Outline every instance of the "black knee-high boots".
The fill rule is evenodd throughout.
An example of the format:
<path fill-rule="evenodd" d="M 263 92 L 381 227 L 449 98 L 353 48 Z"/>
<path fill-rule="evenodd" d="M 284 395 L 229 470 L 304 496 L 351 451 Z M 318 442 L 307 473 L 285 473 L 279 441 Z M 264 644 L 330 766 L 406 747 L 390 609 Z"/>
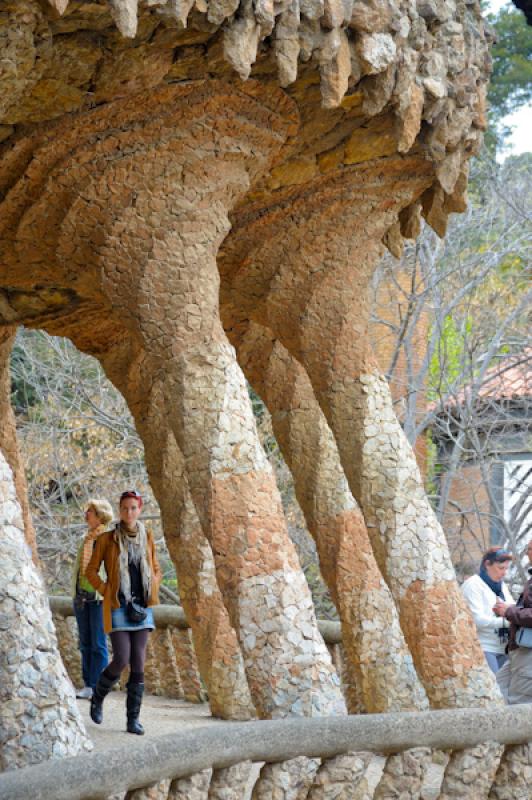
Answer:
<path fill-rule="evenodd" d="M 139 735 L 144 735 L 144 727 L 139 723 L 139 718 L 144 690 L 144 682 L 132 682 L 131 678 L 127 684 L 127 698 L 126 702 L 127 718 L 127 732 Z"/>
<path fill-rule="evenodd" d="M 118 681 L 120 676 L 114 677 L 107 674 L 105 669 L 101 674 L 99 678 L 93 693 L 90 704 L 90 715 L 92 720 L 97 724 L 101 724 L 103 717 L 103 702 L 105 698 Z"/>

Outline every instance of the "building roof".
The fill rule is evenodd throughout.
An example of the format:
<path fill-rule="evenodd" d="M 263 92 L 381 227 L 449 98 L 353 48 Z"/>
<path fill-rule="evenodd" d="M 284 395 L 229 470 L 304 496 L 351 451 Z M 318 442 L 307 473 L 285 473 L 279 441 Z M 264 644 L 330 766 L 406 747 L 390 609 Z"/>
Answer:
<path fill-rule="evenodd" d="M 477 390 L 475 402 L 479 403 L 490 401 L 517 400 L 532 396 L 532 347 L 524 349 L 521 353 L 507 357 L 486 371 L 482 385 Z M 457 407 L 463 405 L 471 396 L 472 384 L 466 386 L 442 402 L 435 402 L 430 405 L 432 409 L 442 411 L 451 407 Z"/>

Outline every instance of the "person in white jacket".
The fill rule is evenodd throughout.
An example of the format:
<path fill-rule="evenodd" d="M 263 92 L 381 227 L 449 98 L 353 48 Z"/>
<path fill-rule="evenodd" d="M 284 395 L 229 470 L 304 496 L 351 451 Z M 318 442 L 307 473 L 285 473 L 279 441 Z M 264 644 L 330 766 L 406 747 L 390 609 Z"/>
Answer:
<path fill-rule="evenodd" d="M 472 613 L 481 646 L 489 666 L 495 674 L 508 658 L 505 652 L 509 631 L 509 625 L 507 621 L 494 613 L 493 608 L 501 600 L 508 605 L 515 603 L 503 579 L 512 560 L 511 554 L 498 547 L 492 547 L 483 555 L 478 575 L 473 575 L 464 582 L 461 588 L 465 599 Z"/>

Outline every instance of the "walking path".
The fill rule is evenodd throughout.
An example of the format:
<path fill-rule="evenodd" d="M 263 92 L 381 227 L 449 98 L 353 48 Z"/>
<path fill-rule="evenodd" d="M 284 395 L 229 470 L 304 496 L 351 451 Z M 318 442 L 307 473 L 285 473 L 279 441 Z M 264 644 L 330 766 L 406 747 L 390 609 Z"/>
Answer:
<path fill-rule="evenodd" d="M 133 747 L 138 746 L 149 737 L 154 737 L 208 725 L 209 727 L 223 722 L 211 716 L 208 704 L 198 704 L 151 695 L 146 695 L 143 702 L 141 720 L 146 732 L 145 738 L 125 733 L 126 716 L 125 711 L 125 692 L 114 691 L 106 698 L 104 706 L 104 723 L 98 727 L 89 718 L 89 702 L 85 700 L 78 700 L 78 704 L 84 720 L 88 733 L 93 741 L 97 751 L 126 744 Z M 422 800 L 435 800 L 438 796 L 443 769 L 437 764 L 433 764 L 426 777 L 422 796 Z M 385 759 L 376 756 L 371 766 L 371 783 L 377 785 Z"/>
<path fill-rule="evenodd" d="M 94 743 L 96 750 L 127 744 L 139 743 L 148 736 L 154 737 L 201 726 L 219 724 L 220 720 L 211 717 L 208 704 L 199 704 L 150 695 L 145 695 L 140 718 L 146 732 L 146 737 L 137 737 L 125 732 L 126 725 L 125 692 L 115 691 L 108 695 L 104 704 L 104 722 L 99 727 L 93 723 L 89 715 L 89 700 L 78 700 L 78 705 L 82 714 L 88 733 Z"/>

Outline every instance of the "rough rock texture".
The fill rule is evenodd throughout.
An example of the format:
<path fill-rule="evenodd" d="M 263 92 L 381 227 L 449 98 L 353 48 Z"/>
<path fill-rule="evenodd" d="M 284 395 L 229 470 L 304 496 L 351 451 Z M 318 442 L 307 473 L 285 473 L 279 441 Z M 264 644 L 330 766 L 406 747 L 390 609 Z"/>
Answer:
<path fill-rule="evenodd" d="M 166 800 L 168 796 L 171 780 L 166 779 L 147 787 L 135 789 L 127 792 L 125 796 L 125 800 Z"/>
<path fill-rule="evenodd" d="M 212 714 L 227 719 L 251 719 L 255 713 L 235 632 L 229 621 L 229 617 L 216 581 L 216 573 L 212 550 L 203 532 L 189 492 L 183 456 L 178 447 L 172 432 L 167 430 L 164 423 L 164 403 L 159 388 L 155 385 L 150 395 L 141 392 L 132 405 L 135 409 L 142 408 L 142 412 L 137 411 L 140 431 L 153 443 L 147 455 L 147 463 L 153 488 L 159 500 L 164 529 L 170 553 L 175 564 L 179 582 L 181 599 L 191 628 L 200 671 L 208 691 Z"/>
<path fill-rule="evenodd" d="M 159 630 L 154 631 L 150 638 L 153 645 L 155 661 L 160 665 L 160 684 L 156 693 L 174 698 L 182 698 L 184 694 L 177 665 L 172 639 L 171 632 L 167 627 Z"/>
<path fill-rule="evenodd" d="M 241 800 L 246 794 L 246 788 L 249 782 L 252 766 L 252 762 L 246 761 L 227 768 L 213 770 L 209 787 L 208 800 Z"/>
<path fill-rule="evenodd" d="M 353 673 L 351 681 L 360 691 L 350 712 L 355 714 L 361 707 L 370 713 L 428 709 L 426 694 L 419 681 L 403 637 L 393 599 L 375 561 L 362 514 L 348 487 L 333 436 L 317 403 L 305 372 L 280 343 L 272 340 L 260 326 L 251 325 L 237 346 L 238 357 L 254 387 L 270 409 L 274 433 L 293 476 L 297 498 L 305 515 L 309 530 L 316 540 L 321 569 L 341 618 L 346 671 Z"/>
<path fill-rule="evenodd" d="M 489 800 L 525 800 L 529 796 L 532 777 L 532 745 L 528 744 L 507 747 L 504 754 L 494 780 L 489 796 Z"/>
<path fill-rule="evenodd" d="M 208 791 L 212 772 L 210 769 L 186 778 L 172 780 L 168 794 L 168 800 L 208 800 Z"/>
<path fill-rule="evenodd" d="M 175 656 L 182 686 L 184 699 L 190 702 L 204 702 L 206 699 L 206 695 L 201 683 L 197 660 L 192 641 L 191 633 L 189 629 L 185 630 L 176 628 L 172 628 L 171 633 Z"/>
<path fill-rule="evenodd" d="M 345 669 L 348 684 L 356 689 L 356 696 L 347 696 L 349 713 L 356 713 L 362 708 L 371 713 L 428 709 L 428 701 L 415 671 L 410 653 L 406 646 L 393 599 L 375 561 L 362 514 L 347 485 L 334 439 L 314 396 L 305 372 L 283 347 L 257 325 L 251 325 L 236 345 L 239 359 L 255 389 L 267 404 L 272 416 L 273 430 L 293 475 L 297 497 L 317 545 L 321 569 L 341 618 Z M 428 750 L 396 756 L 385 766 L 383 779 L 375 797 L 390 796 L 393 785 L 403 797 L 418 797 L 429 755 Z"/>
<path fill-rule="evenodd" d="M 69 677 L 71 681 L 76 688 L 81 688 L 84 684 L 81 667 L 81 660 L 78 642 L 78 629 L 74 615 L 67 617 L 57 614 L 53 614 L 53 622 L 55 627 L 60 655 Z"/>
<path fill-rule="evenodd" d="M 312 786 L 307 796 L 309 800 L 362 800 L 372 797 L 365 777 L 371 758 L 371 754 L 358 752 L 337 757 L 330 759 L 318 770 Z"/>
<path fill-rule="evenodd" d="M 15 417 L 10 403 L 11 391 L 11 383 L 9 367 L 9 361 L 16 328 L 8 325 L 0 328 L 0 450 L 12 470 L 18 502 L 21 508 L 23 519 L 23 528 L 26 540 L 31 549 L 33 560 L 38 563 L 35 534 L 29 508 L 26 479 L 17 441 Z"/>
<path fill-rule="evenodd" d="M 413 457 L 392 411 L 388 390 L 367 353 L 367 287 L 384 246 L 399 255 L 404 238 L 418 235 L 420 213 L 441 236 L 450 212 L 464 210 L 468 158 L 478 150 L 485 121 L 485 90 L 490 58 L 477 0 L 280 0 L 148 0 L 70 1 L 7 0 L 1 7 L 2 89 L 0 99 L 0 316 L 6 350 L 13 327 L 21 323 L 70 337 L 80 349 L 97 357 L 126 398 L 144 442 L 149 473 L 163 513 L 166 536 L 180 575 L 201 672 L 221 716 L 265 716 L 345 714 L 338 677 L 317 627 L 310 594 L 289 539 L 274 478 L 258 441 L 242 369 L 252 370 L 239 345 L 250 323 L 261 327 L 291 360 L 279 386 L 265 386 L 298 488 L 344 626 L 345 670 L 364 703 L 380 709 L 422 707 L 426 696 L 433 707 L 484 704 L 498 699 L 453 576 L 443 535 L 430 510 Z M 443 797 L 486 796 L 485 748 L 451 757 Z M 389 761 L 379 791 L 383 797 L 403 783 L 414 797 L 424 755 Z M 290 794 L 312 765 L 307 760 L 291 783 L 289 763 L 265 771 L 262 783 Z M 172 650 L 167 635 L 152 642 L 153 655 L 167 659 Z M 327 775 L 342 774 L 344 762 L 321 766 L 312 792 Z M 317 423 L 300 424 L 298 403 L 305 401 Z M 382 633 L 386 624 L 397 647 L 386 655 Z M 153 680 L 167 681 L 153 660 Z M 4 400 L 1 425 L 11 425 Z M 363 658 L 368 646 L 377 665 Z"/>
<path fill-rule="evenodd" d="M 25 540 L 21 511 L 16 495 L 12 472 L 3 456 L 0 452 L 0 536 L 2 543 L 2 557 L 0 565 L 0 622 L 1 640 L 0 675 L 0 771 L 24 766 L 47 758 L 74 755 L 90 747 L 76 703 L 74 692 L 58 654 L 56 637 L 44 587 L 31 558 L 31 551 Z"/>

